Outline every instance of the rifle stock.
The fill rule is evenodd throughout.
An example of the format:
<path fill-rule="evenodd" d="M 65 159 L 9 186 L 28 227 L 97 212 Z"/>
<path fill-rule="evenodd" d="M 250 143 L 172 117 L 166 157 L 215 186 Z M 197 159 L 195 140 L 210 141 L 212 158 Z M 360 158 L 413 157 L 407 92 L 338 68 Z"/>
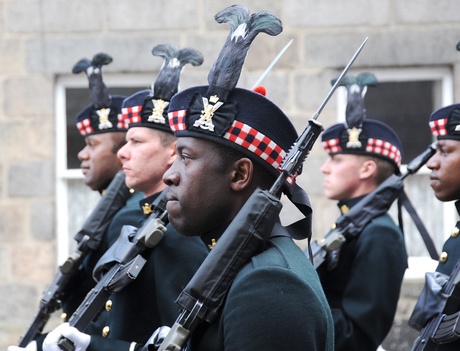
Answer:
<path fill-rule="evenodd" d="M 21 337 L 18 344 L 19 347 L 25 347 L 42 332 L 52 313 L 61 308 L 61 300 L 67 289 L 79 270 L 84 259 L 90 250 L 95 250 L 98 246 L 112 218 L 125 204 L 129 195 L 129 188 L 126 186 L 124 173 L 120 171 L 116 175 L 95 208 L 85 222 L 80 230 L 75 237 L 78 243 L 77 247 L 59 268 L 51 284 L 47 287 L 43 293 L 38 310 L 25 332 Z"/>
<path fill-rule="evenodd" d="M 435 153 L 436 149 L 435 143 L 431 143 L 427 149 L 410 162 L 405 173 L 399 176 L 393 175 L 380 184 L 377 188 L 367 195 L 347 212 L 338 219 L 333 230 L 320 242 L 314 241 L 311 246 L 312 250 L 313 263 L 316 269 L 324 262 L 327 254 L 341 247 L 346 240 L 356 238 L 367 224 L 375 218 L 387 212 L 396 198 L 403 189 L 403 180 L 408 176 L 417 172 L 431 157 Z"/>

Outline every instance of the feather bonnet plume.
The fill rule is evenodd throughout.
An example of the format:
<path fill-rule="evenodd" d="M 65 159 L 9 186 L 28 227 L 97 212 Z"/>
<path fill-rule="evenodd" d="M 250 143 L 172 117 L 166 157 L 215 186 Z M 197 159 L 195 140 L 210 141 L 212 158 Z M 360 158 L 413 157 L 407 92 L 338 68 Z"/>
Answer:
<path fill-rule="evenodd" d="M 275 36 L 282 32 L 282 24 L 279 18 L 273 14 L 267 11 L 262 11 L 252 14 L 245 6 L 235 5 L 224 9 L 215 15 L 215 20 L 219 23 L 230 23 L 230 32 L 218 57 L 214 63 L 208 75 L 208 82 L 210 86 L 209 96 L 214 95 L 214 90 L 216 87 L 220 94 L 216 94 L 222 100 L 226 100 L 230 91 L 235 88 L 241 74 L 242 68 L 250 46 L 252 42 L 258 34 L 262 32 L 270 35 Z"/>
<path fill-rule="evenodd" d="M 89 83 L 90 97 L 96 109 L 99 109 L 110 106 L 111 98 L 107 88 L 102 79 L 102 66 L 110 64 L 112 61 L 112 57 L 104 53 L 98 53 L 91 60 L 84 58 L 77 62 L 72 69 L 72 73 L 77 74 L 83 72 L 85 73 L 88 79 Z"/>

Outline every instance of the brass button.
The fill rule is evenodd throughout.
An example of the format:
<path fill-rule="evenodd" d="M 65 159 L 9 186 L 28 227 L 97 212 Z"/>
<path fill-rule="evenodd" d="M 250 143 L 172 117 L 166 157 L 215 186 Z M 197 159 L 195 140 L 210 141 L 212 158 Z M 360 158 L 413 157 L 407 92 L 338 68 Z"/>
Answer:
<path fill-rule="evenodd" d="M 460 229 L 456 227 L 455 226 L 451 233 L 451 236 L 455 238 L 456 237 L 459 235 L 460 231 Z"/>
<path fill-rule="evenodd" d="M 335 230 L 337 226 L 335 222 L 331 227 L 332 230 Z"/>
<path fill-rule="evenodd" d="M 442 252 L 440 256 L 440 262 L 442 262 L 442 263 L 446 262 L 448 257 L 448 253 L 446 252 Z"/>
<path fill-rule="evenodd" d="M 110 311 L 112 308 L 113 304 L 112 299 L 111 301 L 110 299 L 106 301 L 105 308 L 106 311 Z"/>
<path fill-rule="evenodd" d="M 63 312 L 60 316 L 60 318 L 63 323 L 67 321 L 67 313 Z"/>
<path fill-rule="evenodd" d="M 109 326 L 105 326 L 102 330 L 102 336 L 104 337 L 108 337 L 108 336 L 110 332 L 110 328 Z"/>

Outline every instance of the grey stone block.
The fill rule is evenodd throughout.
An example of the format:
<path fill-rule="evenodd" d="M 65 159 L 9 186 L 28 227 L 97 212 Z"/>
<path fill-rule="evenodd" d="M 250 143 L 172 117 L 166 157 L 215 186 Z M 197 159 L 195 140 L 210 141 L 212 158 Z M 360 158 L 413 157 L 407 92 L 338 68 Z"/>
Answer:
<path fill-rule="evenodd" d="M 47 0 L 40 1 L 36 0 L 17 0 L 8 2 L 8 9 L 7 13 L 8 19 L 8 29 L 14 32 L 70 32 L 77 31 L 81 32 L 98 31 L 102 29 L 104 24 L 104 18 L 102 14 L 102 0 L 97 0 L 89 1 L 85 0 L 77 1 L 69 1 Z"/>
<path fill-rule="evenodd" d="M 13 203 L 9 202 L 0 206 L 0 241 L 3 243 L 17 243 L 23 241 L 26 235 L 26 230 L 27 228 L 24 220 L 24 216 L 28 214 L 28 208 L 22 204 Z"/>
<path fill-rule="evenodd" d="M 165 34 L 155 34 L 147 36 L 131 34 L 127 36 L 107 37 L 82 36 L 61 38 L 55 38 L 45 39 L 45 43 L 40 39 L 32 39 L 28 41 L 26 47 L 27 53 L 27 69 L 33 72 L 37 72 L 71 74 L 72 68 L 78 60 L 85 57 L 91 59 L 96 53 L 105 52 L 113 57 L 113 63 L 104 67 L 104 72 L 152 72 L 160 69 L 163 59 L 152 56 L 151 51 L 155 45 L 163 43 L 170 43 L 180 46 L 178 36 L 170 33 Z"/>
<path fill-rule="evenodd" d="M 108 25 L 111 30 L 142 30 L 193 29 L 197 29 L 199 25 L 199 17 L 198 12 L 199 8 L 197 0 L 183 1 L 174 0 L 170 1 L 162 1 L 138 0 L 134 2 L 129 0 L 119 0 L 106 3 L 108 20 Z"/>
<path fill-rule="evenodd" d="M 446 23 L 458 24 L 458 13 L 460 9 L 460 5 L 457 0 L 445 0 L 441 2 L 435 2 L 428 0 L 408 0 L 404 1 L 395 1 L 393 5 L 394 6 L 395 20 L 399 23 L 404 24 L 431 23 L 437 23 L 448 24 Z"/>
<path fill-rule="evenodd" d="M 11 74 L 16 73 L 21 71 L 23 67 L 24 58 L 22 49 L 23 45 L 21 41 L 13 39 L 7 39 L 3 38 L 0 42 L 0 52 L 2 52 L 2 55 L 0 55 L 0 73 L 4 73 Z M 1 29 L 1 18 L 0 20 L 0 31 Z M 0 3 L 0 10 L 2 6 Z"/>
<path fill-rule="evenodd" d="M 360 28 L 356 31 L 348 29 L 339 33 L 333 32 L 327 32 L 306 34 L 304 38 L 304 46 L 305 50 L 303 54 L 305 66 L 318 67 L 344 67 L 348 62 L 365 37 L 369 37 L 368 41 L 353 66 L 354 69 L 381 66 L 391 66 L 445 64 L 458 60 L 458 52 L 454 49 L 458 39 L 458 30 L 454 29 L 424 28 L 414 27 L 416 28 L 404 28 L 392 30 L 367 31 Z"/>
<path fill-rule="evenodd" d="M 52 162 L 44 160 L 45 161 L 32 161 L 16 164 L 11 166 L 8 171 L 8 195 L 12 197 L 25 197 L 49 195 L 54 195 L 54 165 Z"/>
<path fill-rule="evenodd" d="M 12 249 L 12 255 L 18 259 L 14 260 L 11 266 L 12 277 L 17 281 L 32 283 L 43 284 L 48 283 L 54 275 L 56 270 L 55 262 L 55 247 L 52 243 L 46 242 L 41 242 L 30 240 L 15 245 Z"/>
<path fill-rule="evenodd" d="M 28 116 L 35 116 L 52 115 L 54 111 L 52 102 L 53 100 L 53 81 L 48 77 L 41 75 L 26 75 L 28 76 L 14 77 L 4 80 L 5 106 L 5 111 L 7 115 L 13 115 L 25 117 Z"/>
<path fill-rule="evenodd" d="M 54 201 L 48 201 L 45 200 L 41 201 L 33 201 L 31 204 L 31 210 L 30 225 L 33 237 L 40 240 L 46 240 L 48 241 L 54 239 L 55 235 L 55 214 Z"/>
<path fill-rule="evenodd" d="M 36 288 L 30 285 L 14 284 L 8 285 L 0 285 L 0 298 L 3 302 L 0 306 L 0 330 L 4 330 L 9 325 L 23 325 L 24 321 L 32 318 L 32 313 L 37 306 L 36 304 L 38 293 Z"/>
<path fill-rule="evenodd" d="M 375 26 L 388 23 L 390 18 L 390 0 L 376 1 L 359 0 L 345 1 L 336 0 L 332 1 L 294 0 L 284 1 L 284 22 L 292 26 L 315 27 L 326 26 L 324 27 L 339 26 L 353 26 L 364 25 Z"/>
<path fill-rule="evenodd" d="M 319 71 L 315 71 L 303 73 L 299 73 L 294 79 L 295 89 L 294 87 L 295 103 L 299 109 L 304 110 L 316 111 L 324 100 L 331 89 L 330 81 L 338 76 L 341 72 L 330 70 L 323 70 Z M 327 106 L 330 108 L 335 105 L 335 99 L 330 99 L 330 100 Z"/>

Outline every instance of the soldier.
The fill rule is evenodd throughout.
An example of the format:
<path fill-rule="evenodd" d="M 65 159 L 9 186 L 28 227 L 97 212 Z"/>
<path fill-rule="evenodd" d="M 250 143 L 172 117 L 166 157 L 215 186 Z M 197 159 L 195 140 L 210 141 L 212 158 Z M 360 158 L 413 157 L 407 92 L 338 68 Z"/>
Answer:
<path fill-rule="evenodd" d="M 172 226 L 168 225 L 166 234 L 157 246 L 142 253 L 147 261 L 137 279 L 117 293 L 111 295 L 105 309 L 98 318 L 97 325 L 100 330 L 91 334 L 79 331 L 67 324 L 63 324 L 50 333 L 44 342 L 44 351 L 59 350 L 57 343 L 63 334 L 75 344 L 77 350 L 135 350 L 138 344 L 144 344 L 152 333 L 152 328 L 173 323 L 179 312 L 179 307 L 173 302 L 198 268 L 208 253 L 207 248 L 199 238 L 184 238 L 177 233 Z M 130 126 L 126 135 L 127 143 L 118 152 L 126 177 L 126 184 L 137 191 L 142 191 L 146 197 L 139 202 L 138 210 L 142 209 L 146 217 L 151 213 L 150 205 L 166 187 L 162 180 L 162 176 L 176 158 L 175 140 L 167 118 L 167 107 L 172 96 L 177 92 L 180 72 L 185 64 L 200 65 L 203 59 L 200 53 L 191 49 L 178 49 L 170 45 L 158 45 L 152 49 L 153 55 L 164 57 L 164 64 L 152 89 L 142 90 L 125 99 L 122 106 L 123 122 Z M 105 261 L 97 263 L 94 275 L 99 276 L 102 265 Z"/>
<path fill-rule="evenodd" d="M 73 67 L 73 74 L 84 72 L 89 82 L 90 96 L 93 102 L 77 115 L 77 127 L 80 133 L 84 137 L 86 146 L 78 153 L 85 184 L 93 190 L 103 193 L 113 178 L 121 169 L 121 163 L 117 156 L 117 152 L 125 143 L 125 138 L 128 126 L 122 119 L 121 108 L 125 96 L 111 96 L 102 79 L 102 66 L 112 62 L 112 58 L 103 52 L 94 56 L 92 60 L 82 59 Z M 143 215 L 138 211 L 137 203 L 144 197 L 142 193 L 131 191 L 132 194 L 123 208 L 113 217 L 99 248 L 95 254 L 88 256 L 81 276 L 75 280 L 78 284 L 70 290 L 73 297 L 63 303 L 63 309 L 67 318 L 71 316 L 73 312 L 80 304 L 88 292 L 95 284 L 92 274 L 95 264 L 107 250 L 117 239 L 124 224 L 138 226 Z"/>
<path fill-rule="evenodd" d="M 73 74 L 85 72 L 89 82 L 90 95 L 92 102 L 76 115 L 76 125 L 80 133 L 85 139 L 86 146 L 78 153 L 85 184 L 93 190 L 102 194 L 115 176 L 121 169 L 121 163 L 117 156 L 118 150 L 124 145 L 127 126 L 121 119 L 121 108 L 124 96 L 111 96 L 102 78 L 102 66 L 112 62 L 112 58 L 104 53 L 99 53 L 90 60 L 83 58 L 73 68 Z M 72 280 L 73 284 L 67 288 L 67 294 L 62 297 L 62 319 L 66 320 L 72 314 L 95 284 L 92 273 L 96 263 L 118 237 L 123 225 L 138 225 L 143 216 L 138 207 L 138 202 L 143 198 L 143 193 L 133 193 L 127 201 L 126 205 L 119 210 L 113 217 L 97 250 L 91 252 L 87 255 L 77 276 Z M 46 335 L 42 335 L 37 338 L 37 344 L 33 342 L 29 344 L 28 350 L 41 350 L 41 346 Z M 8 350 L 13 351 L 22 349 L 11 345 Z"/>
<path fill-rule="evenodd" d="M 318 268 L 318 273 L 333 315 L 335 332 L 335 350 L 364 350 L 375 351 L 390 330 L 395 314 L 401 286 L 407 263 L 407 257 L 402 231 L 394 223 L 387 213 L 374 219 L 364 229 L 356 239 L 346 241 L 340 249 L 328 254 L 325 263 Z M 398 174 L 401 161 L 401 144 L 397 135 L 389 126 L 377 120 L 365 119 L 364 97 L 367 87 L 376 83 L 375 77 L 367 72 L 356 77 L 346 76 L 342 83 L 348 90 L 348 102 L 346 112 L 346 123 L 336 124 L 324 131 L 322 138 L 323 147 L 330 156 L 320 169 L 324 175 L 324 193 L 327 198 L 338 201 L 338 207 L 343 214 L 386 179 L 393 174 Z"/>
<path fill-rule="evenodd" d="M 275 36 L 282 30 L 280 20 L 272 14 L 264 11 L 251 15 L 245 7 L 233 6 L 219 12 L 215 17 L 218 22 L 230 22 L 231 32 L 224 47 L 208 76 L 209 85 L 189 88 L 172 97 L 169 109 L 170 124 L 176 134 L 178 156 L 163 178 L 169 186 L 167 207 L 170 222 L 184 236 L 200 236 L 212 249 L 229 224 L 257 187 L 269 189 L 279 174 L 277 168 L 298 136 L 295 129 L 285 114 L 275 105 L 263 96 L 252 91 L 236 88 L 243 62 L 250 44 L 259 31 Z M 294 242 L 278 219 L 270 238 L 261 250 L 239 271 L 230 288 L 219 314 L 211 324 L 203 323 L 191 337 L 187 350 L 333 350 L 332 319 L 315 270 L 302 251 Z M 301 189 L 286 182 L 284 190 L 290 196 Z"/>
<path fill-rule="evenodd" d="M 460 104 L 453 104 L 433 112 L 430 117 L 429 124 L 433 134 L 437 139 L 437 151 L 427 163 L 427 167 L 431 169 L 430 184 L 437 199 L 443 202 L 455 201 L 456 209 L 460 214 Z M 427 273 L 425 288 L 417 303 L 409 322 L 410 325 L 419 330 L 427 324 L 431 318 L 440 313 L 446 314 L 446 320 L 456 312 L 460 310 L 457 296 L 444 310 L 448 296 L 441 293 L 441 289 L 453 272 L 456 265 L 460 258 L 460 222 L 457 222 L 443 246 L 438 265 L 435 272 Z M 441 344 L 429 339 L 431 334 L 423 341 L 426 348 L 417 348 L 431 350 L 460 350 L 460 340 L 457 333 L 454 337 L 448 341 L 444 340 Z M 458 330 L 456 315 L 454 321 L 448 326 L 448 330 Z M 443 329 L 439 325 L 434 329 Z M 420 335 L 416 344 L 420 341 Z M 433 329 L 430 334 L 434 333 Z"/>

